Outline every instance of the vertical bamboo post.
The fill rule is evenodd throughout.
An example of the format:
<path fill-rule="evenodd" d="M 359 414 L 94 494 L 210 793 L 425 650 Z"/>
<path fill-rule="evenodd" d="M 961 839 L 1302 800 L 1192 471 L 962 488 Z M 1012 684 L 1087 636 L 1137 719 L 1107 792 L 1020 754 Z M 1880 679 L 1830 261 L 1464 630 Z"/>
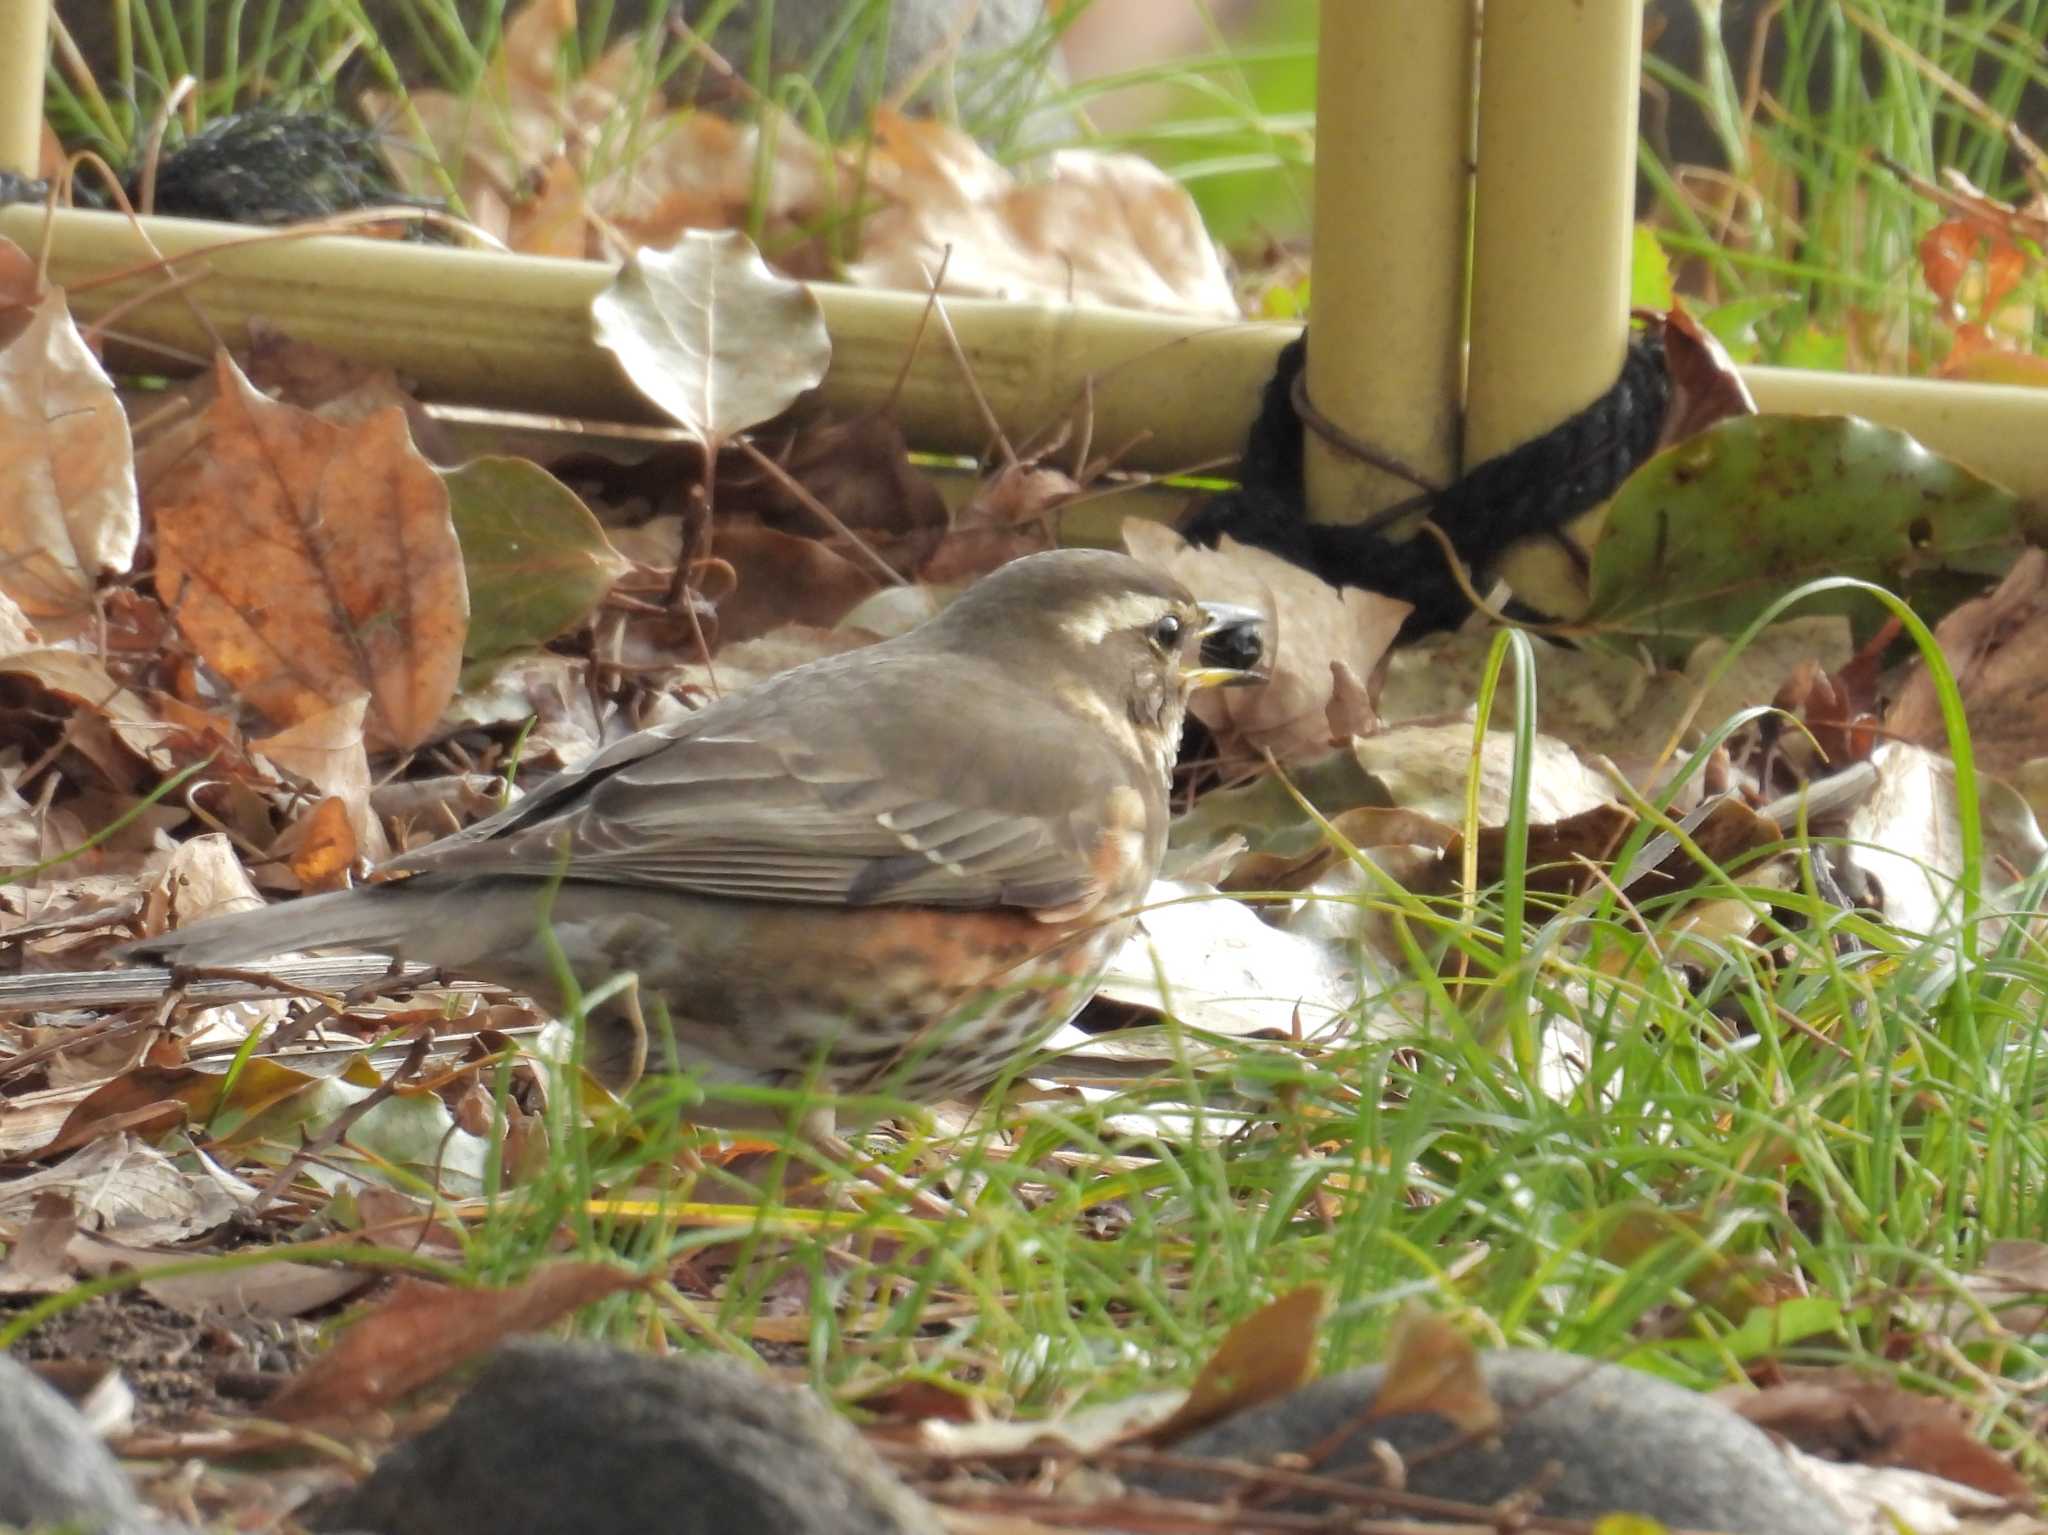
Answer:
<path fill-rule="evenodd" d="M 1311 312 L 1314 321 L 1306 388 L 1317 411 L 1340 428 L 1441 485 L 1456 476 L 1475 52 L 1473 0 L 1326 0 L 1320 12 Z M 1305 455 L 1310 514 L 1316 521 L 1350 523 L 1414 494 L 1413 485 L 1337 452 L 1311 432 Z"/>
<path fill-rule="evenodd" d="M 1626 347 L 1642 17 L 1640 0 L 1486 0 L 1480 42 L 1479 126 L 1464 462 L 1473 465 L 1543 433 L 1605 394 L 1616 378 Z M 1534 541 L 1504 562 L 1501 572 L 1537 606 L 1560 615 L 1584 609 L 1584 579 L 1559 548 Z"/>
<path fill-rule="evenodd" d="M 0 169 L 31 177 L 38 173 L 43 113 L 43 83 L 47 46 L 48 0 L 0 0 Z"/>

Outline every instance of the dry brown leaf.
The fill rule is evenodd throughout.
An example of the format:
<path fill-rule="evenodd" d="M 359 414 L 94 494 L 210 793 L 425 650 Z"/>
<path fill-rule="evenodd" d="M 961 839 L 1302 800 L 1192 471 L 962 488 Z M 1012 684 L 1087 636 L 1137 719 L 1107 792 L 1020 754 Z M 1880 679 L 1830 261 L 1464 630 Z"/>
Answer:
<path fill-rule="evenodd" d="M 1046 157 L 1042 179 L 1019 182 L 960 130 L 941 123 L 909 119 L 885 110 L 877 114 L 869 175 L 889 205 L 863 221 L 860 255 L 847 269 L 848 279 L 866 286 L 924 290 L 944 265 L 943 292 L 1024 301 L 1070 302 L 1238 319 L 1242 314 L 1222 261 L 1187 190 L 1140 155 L 1064 149 Z"/>
<path fill-rule="evenodd" d="M 117 738 L 137 757 L 160 769 L 169 769 L 172 758 L 165 746 L 166 733 L 142 699 L 113 680 L 100 659 L 77 651 L 45 649 L 0 656 L 0 671 L 31 677 L 46 690 L 67 697 L 105 720 Z M 111 773 L 117 783 L 126 775 Z"/>
<path fill-rule="evenodd" d="M 556 155 L 533 179 L 528 196 L 507 208 L 503 238 L 511 249 L 524 254 L 579 259 L 594 254 L 590 249 L 591 220 L 582 178 L 566 155 Z"/>
<path fill-rule="evenodd" d="M 590 304 L 595 341 L 612 354 L 635 388 L 713 453 L 731 437 L 778 416 L 825 377 L 832 350 L 821 306 L 809 288 L 771 271 L 752 242 L 738 231 L 690 231 L 669 248 L 636 250 Z"/>
<path fill-rule="evenodd" d="M 1327 1310 L 1327 1293 L 1321 1284 L 1309 1284 L 1285 1293 L 1234 1325 L 1199 1373 L 1186 1401 L 1168 1418 L 1140 1436 L 1145 1443 L 1168 1445 L 1214 1422 L 1290 1392 L 1313 1378 L 1322 1323 Z"/>
<path fill-rule="evenodd" d="M 1636 814 L 1618 804 L 1601 804 L 1556 821 L 1529 825 L 1526 838 L 1527 885 L 1531 889 L 1559 895 L 1575 894 L 1590 885 L 1636 822 Z M 1475 851 L 1478 887 L 1484 888 L 1497 882 L 1504 876 L 1510 844 L 1505 826 L 1481 827 Z M 1463 833 L 1459 831 L 1445 849 L 1433 872 L 1436 877 L 1421 885 L 1425 893 L 1448 890 L 1461 880 L 1465 848 Z"/>
<path fill-rule="evenodd" d="M 172 851 L 159 879 L 144 893 L 143 924 L 146 933 L 157 934 L 213 916 L 255 909 L 265 903 L 251 882 L 232 841 L 221 833 L 208 833 L 185 840 Z"/>
<path fill-rule="evenodd" d="M 443 431 L 401 382 L 393 368 L 344 357 L 319 344 L 303 341 L 252 318 L 246 346 L 241 349 L 241 365 L 250 383 L 269 398 L 310 411 L 337 427 L 355 425 L 392 405 L 403 409 L 416 444 L 431 457 L 446 445 L 430 439 Z M 200 375 L 191 382 L 201 390 L 193 404 L 196 413 L 217 393 L 213 376 Z"/>
<path fill-rule="evenodd" d="M 203 441 L 161 477 L 150 495 L 158 545 L 158 584 L 167 608 L 200 654 L 268 718 L 289 727 L 363 692 L 370 696 L 364 732 L 378 747 L 411 747 L 425 737 L 454 693 L 469 610 L 464 571 L 442 480 L 412 447 L 401 410 L 388 408 L 351 427 L 336 426 L 260 395 L 224 352 L 217 358 L 217 392 Z"/>
<path fill-rule="evenodd" d="M 908 446 L 897 423 L 877 411 L 841 420 L 807 420 L 797 425 L 786 441 L 756 439 L 756 446 L 881 560 L 898 572 L 914 572 L 934 549 L 950 523 L 946 501 L 933 479 L 909 460 Z M 719 512 L 748 511 L 776 530 L 820 539 L 837 553 L 872 568 L 816 511 L 778 479 L 731 453 L 720 463 L 716 502 Z"/>
<path fill-rule="evenodd" d="M 1972 1437 L 1966 1412 L 1952 1402 L 1907 1391 L 1887 1381 L 1861 1377 L 1849 1372 L 1816 1371 L 1758 1392 L 1724 1393 L 1722 1398 L 1750 1421 L 1789 1440 L 1797 1448 L 1830 1460 L 1914 1469 L 2014 1500 L 2032 1498 L 2028 1481 L 2005 1458 Z"/>
<path fill-rule="evenodd" d="M 367 697 L 360 693 L 269 737 L 249 741 L 249 750 L 341 802 L 357 850 L 372 862 L 381 862 L 391 851 L 380 820 L 370 804 L 371 780 L 364 735 Z"/>
<path fill-rule="evenodd" d="M 13 599 L 0 590 L 0 658 L 40 648 L 44 645 L 43 637 Z"/>
<path fill-rule="evenodd" d="M 1390 1336 L 1384 1378 L 1370 1410 L 1373 1420 L 1426 1411 L 1441 1417 L 1466 1433 L 1484 1433 L 1499 1425 L 1502 1413 L 1485 1384 L 1479 1353 L 1473 1343 L 1439 1315 L 1413 1311 L 1397 1318 Z"/>
<path fill-rule="evenodd" d="M 1057 511 L 1079 492 L 1080 486 L 1065 472 L 1043 463 L 1017 463 L 999 468 L 978 486 L 919 571 L 920 579 L 937 585 L 964 586 L 1012 560 L 1053 548 L 1057 542 Z"/>
<path fill-rule="evenodd" d="M 0 346 L 11 340 L 28 322 L 40 291 L 36 260 L 11 241 L 0 237 Z"/>
<path fill-rule="evenodd" d="M 138 1246 L 181 1242 L 210 1231 L 232 1218 L 247 1190 L 201 1157 L 199 1168 L 181 1166 L 173 1156 L 129 1135 L 113 1135 L 96 1140 L 62 1162 L 14 1179 L 0 1193 L 0 1225 L 15 1225 L 32 1204 L 57 1193 L 71 1211 L 72 1233 L 66 1238 L 73 1258 L 86 1272 L 103 1272 L 70 1236 L 88 1231 Z"/>
<path fill-rule="evenodd" d="M 2048 677 L 2040 663 L 2048 641 L 2048 552 L 2028 547 L 1993 592 L 1961 604 L 1940 621 L 1935 632 L 1965 704 L 1978 770 L 2003 776 L 2027 762 L 2048 755 Z M 1948 741 L 1936 689 L 1923 661 L 1916 658 L 1909 678 L 1883 719 L 1883 733 L 1889 736 L 1942 750 Z"/>
<path fill-rule="evenodd" d="M 139 539 L 139 514 L 129 425 L 111 383 L 71 321 L 63 292 L 52 287 L 35 306 L 26 325 L 0 352 L 0 585 L 34 620 L 81 620 L 90 613 L 99 577 L 129 569 Z"/>
<path fill-rule="evenodd" d="M 8 1212 L 0 1217 L 0 1230 L 6 1231 L 10 1239 L 4 1261 L 0 1261 L 0 1295 L 40 1296 L 71 1289 L 75 1282 L 68 1250 L 78 1228 L 77 1215 L 69 1194 L 46 1186 L 24 1197 L 18 1188 L 8 1189 Z M 48 1177 L 49 1170 L 35 1177 Z"/>
<path fill-rule="evenodd" d="M 1330 709 L 1336 694 L 1339 662 L 1356 678 L 1371 677 L 1410 609 L 1406 603 L 1356 588 L 1339 589 L 1279 557 L 1226 539 L 1214 550 L 1190 546 L 1170 527 L 1133 517 L 1124 523 L 1124 545 L 1141 561 L 1171 575 L 1206 599 L 1236 602 L 1267 611 L 1273 618 L 1273 678 L 1261 686 L 1211 690 L 1196 694 L 1190 709 L 1217 737 L 1225 753 L 1256 756 L 1268 750 L 1283 762 L 1323 753 L 1329 747 Z"/>
<path fill-rule="evenodd" d="M 138 1288 L 156 1302 L 198 1320 L 250 1318 L 281 1320 L 326 1307 L 376 1281 L 375 1270 L 317 1266 L 280 1260 L 252 1266 L 141 1278 Z M 191 1261 L 189 1252 L 153 1251 L 130 1242 L 115 1243 L 80 1235 L 70 1243 L 70 1256 L 89 1274 L 125 1271 L 149 1275 L 151 1270 Z"/>
<path fill-rule="evenodd" d="M 1680 305 L 1675 305 L 1664 318 L 1666 366 L 1672 385 L 1672 396 L 1658 440 L 1659 449 L 1684 439 L 1729 416 L 1757 414 L 1757 406 L 1725 346 Z"/>
<path fill-rule="evenodd" d="M 734 569 L 734 590 L 717 602 L 719 642 L 728 643 L 753 638 L 790 624 L 830 628 L 881 585 L 879 579 L 821 542 L 746 524 L 719 526 L 711 552 Z"/>
<path fill-rule="evenodd" d="M 296 836 L 289 860 L 291 871 L 306 891 L 325 891 L 345 887 L 349 871 L 359 852 L 350 824 L 347 804 L 338 796 L 329 796 L 321 801 L 293 827 Z"/>
<path fill-rule="evenodd" d="M 512 1335 L 538 1330 L 587 1304 L 643 1283 L 636 1275 L 609 1264 L 563 1261 L 543 1265 L 518 1285 L 501 1289 L 452 1287 L 413 1279 L 400 1279 L 389 1301 L 345 1331 L 333 1349 L 310 1364 L 272 1401 L 271 1411 L 290 1422 L 352 1413 L 393 1402 Z"/>
<path fill-rule="evenodd" d="M 668 245 L 688 229 L 746 228 L 759 199 L 762 241 L 787 252 L 798 228 L 844 202 L 850 188 L 831 151 L 784 121 L 773 132 L 765 178 L 759 174 L 762 155 L 760 130 L 706 111 L 673 116 L 633 166 L 602 181 L 590 195 L 595 208 L 623 235 L 637 245 Z"/>

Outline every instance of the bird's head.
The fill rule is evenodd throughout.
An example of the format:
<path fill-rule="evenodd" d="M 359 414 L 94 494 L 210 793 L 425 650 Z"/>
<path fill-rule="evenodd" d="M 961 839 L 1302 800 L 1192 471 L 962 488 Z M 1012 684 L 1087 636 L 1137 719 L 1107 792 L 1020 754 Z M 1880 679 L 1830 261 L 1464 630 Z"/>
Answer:
<path fill-rule="evenodd" d="M 1199 601 L 1175 580 L 1123 554 L 1098 550 L 1059 550 L 1012 561 L 978 582 L 933 621 L 934 636 L 954 651 L 1030 668 L 1057 693 L 1088 713 L 1107 711 L 1122 725 L 1164 740 L 1170 761 L 1189 691 L 1196 687 L 1255 682 L 1267 676 L 1270 647 L 1264 616 L 1248 608 Z"/>

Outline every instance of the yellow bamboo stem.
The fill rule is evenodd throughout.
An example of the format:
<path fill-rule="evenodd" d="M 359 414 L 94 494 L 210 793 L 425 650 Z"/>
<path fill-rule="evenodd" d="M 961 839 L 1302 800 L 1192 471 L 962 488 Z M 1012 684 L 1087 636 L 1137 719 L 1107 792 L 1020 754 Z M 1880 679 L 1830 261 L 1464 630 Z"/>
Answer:
<path fill-rule="evenodd" d="M 2028 499 L 2041 500 L 2048 492 L 2048 390 L 2009 386 L 1871 376 L 1753 366 L 1740 370 L 1760 409 L 1766 413 L 1856 415 L 1907 432 L 1929 450 L 1955 460 Z"/>
<path fill-rule="evenodd" d="M 114 328 L 122 336 L 158 347 L 157 366 L 207 356 L 216 333 L 235 341 L 254 317 L 351 357 L 391 365 L 415 382 L 424 398 L 625 421 L 659 419 L 591 339 L 588 304 L 614 275 L 607 265 L 335 237 L 279 239 L 194 221 L 153 218 L 142 221 L 158 248 L 195 281 L 121 311 Z M 949 298 L 946 306 L 976 384 L 1016 445 L 1054 426 L 1091 419 L 1095 454 L 1133 445 L 1125 464 L 1160 471 L 1233 460 L 1275 355 L 1296 327 L 1276 324 L 1192 325 L 1185 319 L 1120 310 Z M 815 284 L 834 343 L 832 365 L 817 398 L 842 411 L 876 408 L 890 400 L 907 352 L 917 353 L 892 409 L 912 441 L 925 451 L 981 452 L 990 437 L 964 376 L 920 295 Z M 49 226 L 52 278 L 71 289 L 74 312 L 86 320 L 137 300 L 163 279 L 157 270 L 88 286 L 89 280 L 144 267 L 154 260 L 133 223 L 117 215 L 65 210 Z M 0 234 L 33 251 L 45 236 L 42 209 L 0 208 Z"/>
<path fill-rule="evenodd" d="M 1625 352 L 1642 14 L 1640 0 L 1486 0 L 1480 48 L 1478 156 L 1464 462 L 1477 463 L 1543 433 L 1584 408 L 1612 386 Z M 1538 543 L 1504 562 L 1503 572 L 1518 591 L 1547 612 L 1568 612 L 1583 601 L 1580 580 L 1554 546 Z"/>
<path fill-rule="evenodd" d="M 46 60 L 48 7 L 45 0 L 0 0 L 0 169 L 31 177 L 38 173 L 43 115 L 43 80 Z"/>
<path fill-rule="evenodd" d="M 606 420 L 647 422 L 658 419 L 591 341 L 587 303 L 611 276 L 598 265 L 324 237 L 247 245 L 209 257 L 205 280 L 152 298 L 118 317 L 118 331 L 180 348 L 196 363 L 211 343 L 187 299 L 234 340 L 251 315 L 365 361 L 386 364 L 423 383 L 428 398 Z M 1015 426 L 1052 415 L 1087 369 L 1138 357 L 1094 393 L 1097 450 L 1151 432 L 1129 462 L 1154 468 L 1233 458 L 1290 325 L 1215 327 L 1162 317 L 960 300 L 947 306 L 998 417 Z M 1765 410 L 1857 414 L 1901 429 L 2024 496 L 2048 501 L 2048 390 L 1752 367 L 1742 372 Z M 924 313 L 919 297 L 816 285 L 832 333 L 835 359 L 820 396 L 834 409 L 881 408 Z M 141 279 L 85 287 L 94 277 L 135 267 L 144 251 L 133 225 L 114 215 L 64 211 L 53 220 L 52 277 L 71 288 L 74 312 L 89 320 L 142 291 Z M 948 353 L 927 333 L 896 411 L 913 446 L 926 451 L 975 451 L 983 433 Z M 184 220 L 142 221 L 168 253 L 247 235 Z M 33 251 L 45 232 L 42 208 L 0 208 L 0 234 Z M 1058 355 L 1040 356 L 1040 336 L 1050 336 Z"/>
<path fill-rule="evenodd" d="M 1470 173 L 1474 11 L 1470 0 L 1353 0 L 1323 6 L 1320 15 L 1311 346 L 1307 390 L 1317 411 L 1349 435 L 1386 453 L 1437 485 L 1455 478 L 1463 371 L 1464 282 Z M 1305 454 L 1311 518 L 1349 524 L 1414 494 L 1415 486 L 1338 450 L 1311 432 Z"/>

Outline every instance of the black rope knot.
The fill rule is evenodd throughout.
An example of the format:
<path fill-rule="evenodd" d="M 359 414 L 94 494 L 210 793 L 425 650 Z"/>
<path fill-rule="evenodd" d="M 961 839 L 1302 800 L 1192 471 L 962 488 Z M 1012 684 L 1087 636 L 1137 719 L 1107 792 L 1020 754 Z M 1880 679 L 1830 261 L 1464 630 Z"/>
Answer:
<path fill-rule="evenodd" d="M 1655 450 L 1671 396 L 1662 325 L 1651 323 L 1633 336 L 1616 383 L 1598 400 L 1551 431 L 1476 466 L 1449 486 L 1423 492 L 1359 525 L 1313 525 L 1307 517 L 1303 451 L 1307 429 L 1297 401 L 1306 364 L 1306 333 L 1282 349 L 1247 438 L 1237 487 L 1196 506 L 1180 529 L 1191 542 L 1212 546 L 1228 535 L 1309 569 L 1334 584 L 1358 586 L 1406 600 L 1415 608 L 1402 630 L 1406 638 L 1458 625 L 1472 609 L 1433 539 L 1391 539 L 1387 526 L 1422 513 L 1440 527 L 1464 564 L 1482 575 L 1504 549 L 1527 536 L 1551 535 L 1581 513 L 1607 499 Z M 1385 462 L 1308 412 L 1313 428 L 1339 449 Z"/>

